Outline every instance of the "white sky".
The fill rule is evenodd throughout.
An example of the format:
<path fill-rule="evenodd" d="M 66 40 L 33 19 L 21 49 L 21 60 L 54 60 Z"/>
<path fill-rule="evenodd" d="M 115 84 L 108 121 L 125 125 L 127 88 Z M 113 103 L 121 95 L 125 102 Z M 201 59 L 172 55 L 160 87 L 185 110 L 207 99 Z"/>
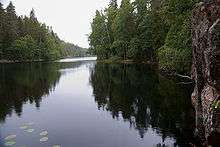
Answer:
<path fill-rule="evenodd" d="M 20 15 L 29 15 L 30 10 L 34 7 L 37 18 L 40 22 L 44 22 L 48 25 L 53 27 L 54 32 L 56 32 L 61 39 L 65 41 L 73 43 L 83 47 L 88 47 L 88 39 L 87 34 L 91 33 L 90 32 L 90 24 L 97 9 L 101 9 L 108 6 L 109 0 L 60 0 L 62 1 L 54 0 L 11 0 L 15 6 L 16 8 L 16 12 Z M 5 1 L 10 1 L 8 0 L 2 0 Z"/>

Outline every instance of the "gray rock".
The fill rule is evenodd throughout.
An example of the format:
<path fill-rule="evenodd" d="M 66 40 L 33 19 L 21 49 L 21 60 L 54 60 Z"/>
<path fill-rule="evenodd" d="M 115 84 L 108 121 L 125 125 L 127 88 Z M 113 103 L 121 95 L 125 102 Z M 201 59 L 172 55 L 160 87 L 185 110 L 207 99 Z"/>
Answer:
<path fill-rule="evenodd" d="M 207 146 L 208 140 L 212 141 L 214 145 L 220 144 L 220 141 L 212 138 L 220 137 L 220 110 L 214 109 L 213 105 L 216 101 L 220 100 L 220 0 L 210 0 L 201 2 L 193 11 L 192 20 L 192 29 L 193 51 L 192 77 L 195 81 L 195 86 L 194 91 L 192 95 L 192 101 L 195 108 L 196 114 L 196 134 L 201 141 L 203 146 Z"/>

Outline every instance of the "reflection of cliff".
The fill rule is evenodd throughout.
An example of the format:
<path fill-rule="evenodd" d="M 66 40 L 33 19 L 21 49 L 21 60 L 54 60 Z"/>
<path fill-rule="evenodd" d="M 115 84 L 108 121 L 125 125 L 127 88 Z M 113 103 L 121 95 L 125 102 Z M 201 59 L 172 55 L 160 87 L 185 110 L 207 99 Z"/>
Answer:
<path fill-rule="evenodd" d="M 193 120 L 193 115 L 190 103 L 190 92 L 185 92 L 182 88 L 178 86 L 173 82 L 166 79 L 157 75 L 151 68 L 146 65 L 135 65 L 123 64 L 119 65 L 101 64 L 97 64 L 91 74 L 91 83 L 93 87 L 94 91 L 93 92 L 99 109 L 103 109 L 111 112 L 113 118 L 117 118 L 121 114 L 125 121 L 129 121 L 133 127 L 139 131 L 141 137 L 145 137 L 143 136 L 150 126 L 159 134 L 164 138 L 169 137 L 173 137 L 177 139 L 177 144 L 181 145 L 185 145 L 189 142 L 193 135 L 192 133 L 194 121 Z"/>
<path fill-rule="evenodd" d="M 53 67 L 49 64 L 44 64 L 38 63 L 40 64 L 22 64 L 16 65 L 18 64 L 8 65 L 1 65 L 0 68 L 0 102 L 1 100 L 0 107 L 0 120 L 4 120 L 5 116 L 15 110 L 18 115 L 20 115 L 22 111 L 22 104 L 26 102 L 35 103 L 37 108 L 40 106 L 41 97 L 50 93 L 50 92 L 55 86 L 59 80 L 60 76 L 60 74 L 57 69 L 59 67 L 55 65 Z"/>

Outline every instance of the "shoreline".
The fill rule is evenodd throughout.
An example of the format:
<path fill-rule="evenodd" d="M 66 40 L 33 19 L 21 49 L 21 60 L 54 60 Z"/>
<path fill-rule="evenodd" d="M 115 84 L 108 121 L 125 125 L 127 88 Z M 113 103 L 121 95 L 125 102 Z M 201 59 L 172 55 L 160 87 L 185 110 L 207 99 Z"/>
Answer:
<path fill-rule="evenodd" d="M 65 58 L 61 58 L 53 60 L 26 60 L 22 61 L 16 60 L 0 60 L 0 64 L 4 64 L 5 62 L 5 64 L 9 63 L 13 64 L 14 63 L 30 63 L 34 62 L 32 63 L 43 62 L 54 62 L 66 59 L 71 59 L 75 58 L 73 59 L 84 58 L 89 58 L 93 56 L 80 57 L 76 56 L 78 57 L 71 57 Z"/>
<path fill-rule="evenodd" d="M 143 61 L 129 60 L 119 60 L 121 59 L 117 60 L 111 59 L 98 60 L 99 59 L 95 60 L 100 63 L 118 63 L 131 64 L 135 64 L 133 63 L 138 64 L 145 64 L 152 65 L 156 65 L 159 63 L 155 62 L 147 61 Z"/>
<path fill-rule="evenodd" d="M 144 64 L 152 66 L 158 66 L 158 68 L 157 69 L 160 74 L 161 75 L 166 76 L 168 78 L 174 78 L 174 77 L 187 80 L 188 81 L 192 81 L 189 76 L 185 75 L 181 75 L 177 73 L 174 71 L 170 71 L 162 69 L 159 68 L 158 62 L 144 61 L 127 60 L 118 60 L 120 59 L 116 60 L 112 59 L 98 60 L 97 58 L 96 62 L 98 63 L 115 64 Z M 61 59 L 53 60 L 34 60 L 20 61 L 4 60 L 0 60 L 0 64 L 7 64 L 24 63 L 30 63 L 47 62 L 55 62 L 63 59 L 62 57 Z M 75 58 L 85 58 L 83 57 L 72 57 Z M 71 58 L 66 58 L 69 59 Z M 65 57 L 64 59 L 66 59 Z"/>
<path fill-rule="evenodd" d="M 174 71 L 164 70 L 166 69 L 160 69 L 158 63 L 159 62 L 143 61 L 127 60 L 116 60 L 110 59 L 107 59 L 103 60 L 97 60 L 98 63 L 115 64 L 113 63 L 118 64 L 144 64 L 152 66 L 156 66 L 158 67 L 157 69 L 159 74 L 166 77 L 170 79 L 180 79 L 184 81 L 189 82 L 191 84 L 193 83 L 193 79 L 188 75 L 182 75 Z"/>
<path fill-rule="evenodd" d="M 7 63 L 28 63 L 35 62 L 33 63 L 40 62 L 47 62 L 46 60 L 34 60 L 20 61 L 6 60 L 0 60 L 0 64 Z M 48 63 L 49 62 L 51 61 L 48 61 Z"/>

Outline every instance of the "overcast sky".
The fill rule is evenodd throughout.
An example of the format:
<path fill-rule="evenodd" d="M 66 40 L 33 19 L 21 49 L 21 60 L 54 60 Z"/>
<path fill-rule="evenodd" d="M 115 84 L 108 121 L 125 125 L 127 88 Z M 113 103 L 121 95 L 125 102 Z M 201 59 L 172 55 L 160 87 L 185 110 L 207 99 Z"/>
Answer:
<path fill-rule="evenodd" d="M 53 29 L 59 36 L 62 40 L 76 44 L 83 47 L 88 47 L 88 39 L 87 34 L 89 34 L 90 30 L 90 24 L 95 13 L 96 9 L 101 9 L 107 6 L 109 2 L 109 0 L 60 0 L 62 1 L 56 0 L 11 0 L 14 4 L 16 7 L 16 12 L 20 15 L 28 15 L 31 9 L 34 8 L 36 13 L 36 15 L 39 21 L 44 22 L 48 25 L 53 27 Z M 6 2 L 5 3 L 10 0 L 2 0 Z"/>

